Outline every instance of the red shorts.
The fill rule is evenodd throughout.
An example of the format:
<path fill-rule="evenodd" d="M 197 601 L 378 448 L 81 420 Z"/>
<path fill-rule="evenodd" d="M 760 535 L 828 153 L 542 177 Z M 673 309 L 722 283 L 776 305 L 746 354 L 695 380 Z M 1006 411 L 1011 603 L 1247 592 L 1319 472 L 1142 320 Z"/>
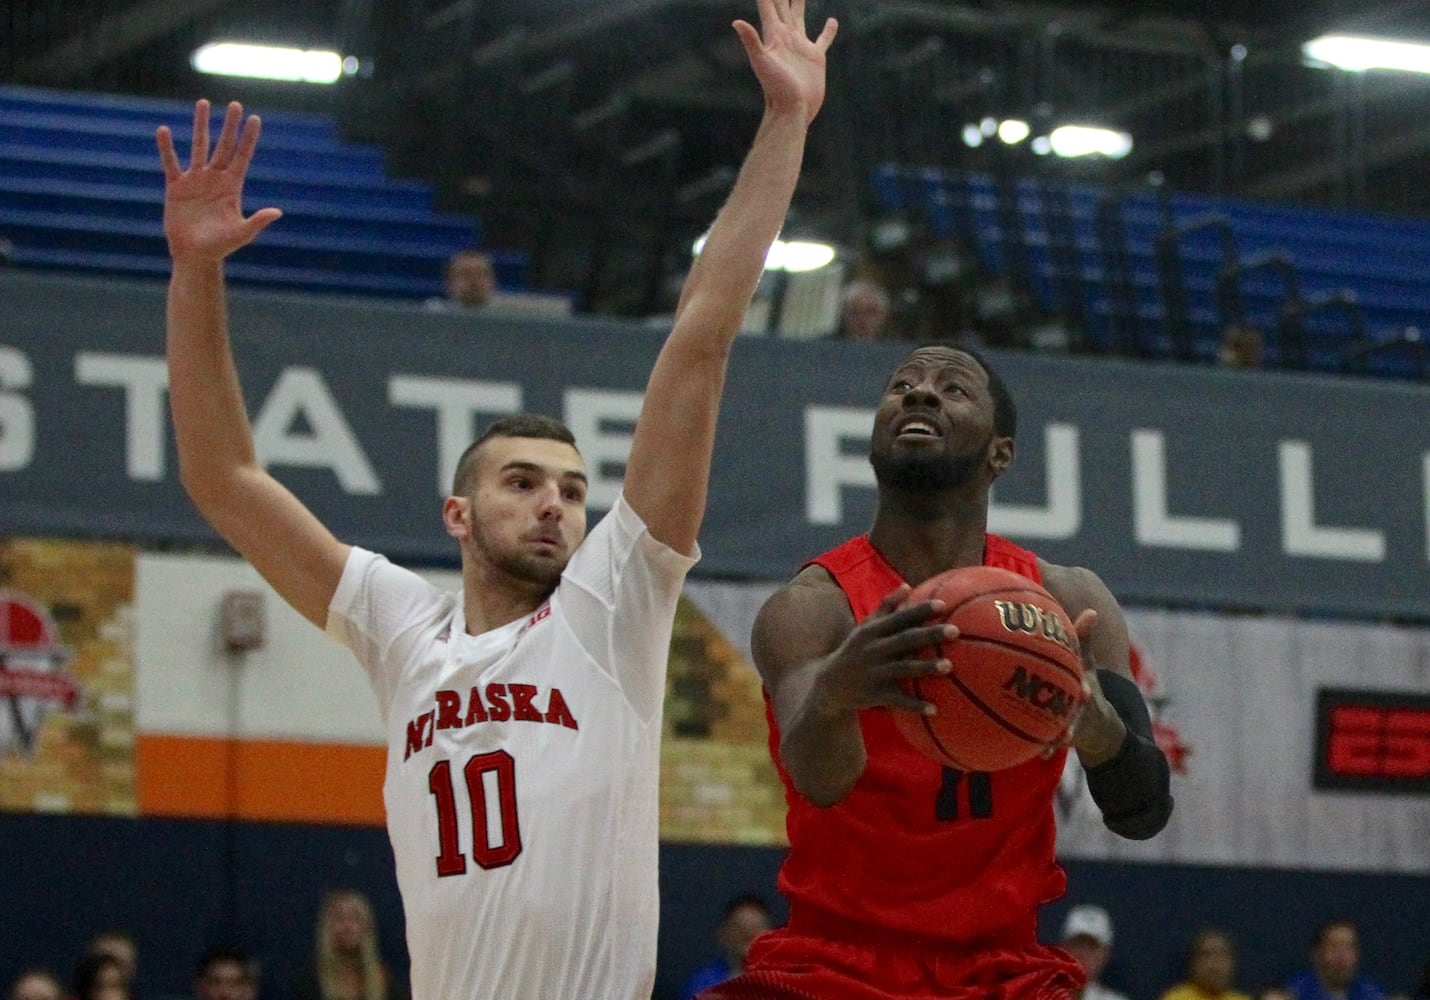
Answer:
<path fill-rule="evenodd" d="M 949 943 L 895 941 L 881 934 L 879 941 L 861 940 L 865 935 L 832 935 L 787 927 L 760 936 L 751 947 L 744 974 L 700 994 L 698 1000 L 978 1000 L 1074 1000 L 1085 982 L 1083 970 L 1066 952 L 1038 943 L 1031 933 L 966 946 Z"/>

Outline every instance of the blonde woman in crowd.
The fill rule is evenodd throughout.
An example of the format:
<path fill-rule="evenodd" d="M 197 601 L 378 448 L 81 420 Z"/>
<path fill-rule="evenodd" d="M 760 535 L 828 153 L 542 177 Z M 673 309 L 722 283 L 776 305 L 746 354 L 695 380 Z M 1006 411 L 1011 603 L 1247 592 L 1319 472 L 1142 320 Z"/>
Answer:
<path fill-rule="evenodd" d="M 316 934 L 314 964 L 302 977 L 294 994 L 294 1000 L 408 1000 L 409 994 L 403 982 L 392 977 L 381 957 L 373 909 L 366 897 L 355 890 L 337 890 L 326 895 L 319 912 Z"/>

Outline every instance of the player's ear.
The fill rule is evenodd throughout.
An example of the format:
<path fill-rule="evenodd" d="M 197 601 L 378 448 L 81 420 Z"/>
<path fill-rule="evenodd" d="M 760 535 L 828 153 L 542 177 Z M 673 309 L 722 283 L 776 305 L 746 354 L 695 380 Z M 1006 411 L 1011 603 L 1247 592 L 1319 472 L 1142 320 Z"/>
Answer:
<path fill-rule="evenodd" d="M 995 479 L 1003 474 L 1012 465 L 1015 455 L 1014 443 L 1012 437 L 995 437 L 989 447 L 989 462 Z"/>
<path fill-rule="evenodd" d="M 469 537 L 471 532 L 472 502 L 470 497 L 449 495 L 444 502 L 443 509 L 443 519 L 446 530 L 449 535 L 459 540 Z"/>

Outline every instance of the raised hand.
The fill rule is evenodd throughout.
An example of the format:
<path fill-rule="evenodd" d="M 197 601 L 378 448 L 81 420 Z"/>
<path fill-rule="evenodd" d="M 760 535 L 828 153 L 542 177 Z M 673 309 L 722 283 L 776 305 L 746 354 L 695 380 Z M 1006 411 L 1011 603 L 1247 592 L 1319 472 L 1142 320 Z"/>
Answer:
<path fill-rule="evenodd" d="M 866 707 L 881 706 L 932 714 L 934 706 L 909 694 L 899 683 L 902 679 L 947 674 L 952 667 L 947 659 L 922 657 L 922 652 L 958 637 L 957 626 L 927 623 L 947 610 L 945 602 L 937 600 L 901 607 L 911 589 L 903 584 L 884 598 L 879 607 L 849 633 L 843 642 L 824 660 L 818 682 L 823 710 L 833 713 L 853 712 Z"/>
<path fill-rule="evenodd" d="M 762 29 L 758 31 L 746 21 L 736 20 L 733 25 L 745 49 L 751 65 L 763 88 L 767 109 L 785 112 L 803 112 L 806 124 L 813 120 L 822 105 L 825 94 L 825 55 L 837 32 L 837 22 L 832 17 L 827 20 L 818 38 L 810 41 L 805 26 L 805 0 L 757 0 Z"/>
<path fill-rule="evenodd" d="M 229 103 L 219 139 L 210 156 L 209 124 L 210 108 L 207 100 L 198 100 L 195 109 L 189 169 L 183 169 L 176 153 L 171 131 L 166 125 L 157 129 L 156 137 L 166 181 L 163 223 L 172 258 L 218 261 L 252 241 L 264 228 L 282 216 L 277 208 L 264 208 L 245 219 L 242 210 L 242 191 L 246 172 L 255 151 L 261 127 L 259 116 L 251 115 L 244 122 L 240 103 Z"/>

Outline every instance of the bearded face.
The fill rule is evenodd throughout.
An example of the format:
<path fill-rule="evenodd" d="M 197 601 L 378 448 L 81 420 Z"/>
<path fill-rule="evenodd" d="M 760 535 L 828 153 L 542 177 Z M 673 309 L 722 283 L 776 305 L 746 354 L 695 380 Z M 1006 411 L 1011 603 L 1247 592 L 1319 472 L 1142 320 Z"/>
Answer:
<path fill-rule="evenodd" d="M 881 487 L 907 493 L 928 493 L 958 490 L 966 487 L 974 481 L 984 461 L 987 441 L 985 446 L 967 454 L 949 454 L 945 452 L 904 450 L 893 447 L 877 448 L 871 452 L 870 459 L 878 483 Z"/>
<path fill-rule="evenodd" d="M 908 356 L 891 377 L 877 410 L 869 457 L 881 489 L 916 494 L 956 491 L 971 487 L 985 469 L 996 475 L 1011 459 L 1011 441 L 1006 450 L 994 447 L 998 438 L 993 427 L 993 405 L 986 372 L 971 356 L 947 347 L 918 348 Z"/>

